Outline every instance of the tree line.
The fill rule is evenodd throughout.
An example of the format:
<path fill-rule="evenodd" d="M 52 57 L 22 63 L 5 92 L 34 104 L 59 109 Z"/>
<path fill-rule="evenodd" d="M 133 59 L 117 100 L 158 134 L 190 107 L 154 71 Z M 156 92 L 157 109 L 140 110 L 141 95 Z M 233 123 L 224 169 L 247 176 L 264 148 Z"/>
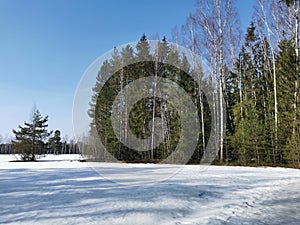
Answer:
<path fill-rule="evenodd" d="M 173 33 L 173 41 L 204 57 L 211 67 L 211 79 L 216 78 L 218 90 L 210 95 L 221 96 L 225 104 L 220 101 L 213 104 L 218 110 L 218 122 L 220 139 L 215 146 L 217 151 L 216 162 L 226 163 L 265 165 L 292 164 L 300 167 L 299 72 L 299 0 L 257 0 L 251 22 L 244 36 L 240 34 L 239 15 L 232 0 L 198 0 L 194 12 L 190 14 L 185 24 L 179 29 L 175 29 Z M 174 49 L 170 49 L 164 37 L 157 48 L 152 53 L 144 34 L 135 48 L 128 46 L 119 52 L 116 48 L 111 59 L 104 62 L 99 71 L 89 114 L 93 120 L 91 127 L 91 137 L 98 135 L 110 154 L 120 160 L 127 161 L 156 161 L 171 155 L 177 144 L 180 133 L 180 117 L 174 108 L 162 99 L 158 98 L 152 98 L 144 99 L 135 104 L 132 112 L 126 111 L 126 99 L 119 104 L 120 109 L 112 108 L 113 99 L 124 87 L 134 80 L 148 75 L 160 77 L 171 79 L 182 87 L 193 99 L 199 110 L 198 113 L 201 126 L 198 137 L 198 145 L 190 161 L 197 164 L 204 155 L 211 129 L 211 115 L 207 105 L 207 97 L 190 77 L 182 71 L 188 71 L 192 75 L 196 70 L 202 80 L 202 68 L 192 68 L 185 55 L 181 55 Z M 133 151 L 122 144 L 116 136 L 110 124 L 110 120 L 113 110 L 118 110 L 119 114 L 127 113 L 130 121 L 122 121 L 129 124 L 124 127 L 131 128 L 136 136 L 142 139 L 151 136 L 153 129 L 160 129 L 167 134 L 163 143 L 152 150 L 143 152 Z M 144 62 L 134 66 L 125 68 L 113 73 L 113 69 L 126 61 L 137 58 L 152 58 L 152 62 Z M 157 116 L 168 121 L 164 128 L 148 124 Z M 98 149 L 94 141 L 95 146 L 89 146 L 88 151 L 95 155 L 100 154 L 102 158 L 110 158 L 104 152 Z M 120 130 L 118 137 L 125 136 L 122 140 L 126 140 L 127 130 Z M 162 64 L 156 62 L 155 57 L 163 57 L 166 63 Z M 176 61 L 181 69 L 171 67 L 171 61 Z M 106 86 L 104 77 L 110 77 Z"/>
<path fill-rule="evenodd" d="M 57 152 L 46 143 L 42 151 L 41 150 L 41 155 L 52 154 L 81 154 L 79 145 L 80 146 L 78 142 L 72 141 L 66 142 L 68 141 L 63 141 L 62 143 L 61 150 L 60 148 Z M 18 154 L 14 149 L 12 143 L 4 143 L 0 144 L 0 154 Z"/>
<path fill-rule="evenodd" d="M 61 139 L 61 132 L 58 130 L 54 131 L 48 131 L 48 116 L 43 117 L 39 111 L 39 110 L 34 107 L 30 122 L 24 122 L 24 126 L 19 125 L 18 129 L 12 129 L 15 137 L 12 141 L 12 143 L 0 144 L 0 154 L 17 154 L 21 156 L 21 160 L 26 161 L 35 161 L 39 157 L 46 154 L 76 154 L 80 153 L 79 150 L 78 143 L 67 143 L 66 141 L 62 142 Z"/>

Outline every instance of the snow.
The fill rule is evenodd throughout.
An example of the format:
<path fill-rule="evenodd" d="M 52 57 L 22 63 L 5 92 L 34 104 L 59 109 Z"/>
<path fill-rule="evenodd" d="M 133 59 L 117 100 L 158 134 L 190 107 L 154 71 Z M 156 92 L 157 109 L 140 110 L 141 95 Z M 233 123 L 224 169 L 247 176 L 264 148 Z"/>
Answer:
<path fill-rule="evenodd" d="M 77 155 L 49 155 L 36 162 L 8 162 L 16 159 L 9 155 L 0 155 L 0 224 L 101 224 L 108 225 L 123 224 L 127 225 L 158 224 L 172 225 L 209 224 L 300 224 L 300 170 L 277 168 L 220 167 L 214 166 L 206 167 L 191 165 L 183 167 L 172 165 L 100 163 L 91 164 L 80 162 L 81 156 Z M 171 177 L 166 177 L 160 182 L 144 183 L 160 178 L 170 170 L 177 172 Z M 141 178 L 142 183 L 136 181 Z"/>

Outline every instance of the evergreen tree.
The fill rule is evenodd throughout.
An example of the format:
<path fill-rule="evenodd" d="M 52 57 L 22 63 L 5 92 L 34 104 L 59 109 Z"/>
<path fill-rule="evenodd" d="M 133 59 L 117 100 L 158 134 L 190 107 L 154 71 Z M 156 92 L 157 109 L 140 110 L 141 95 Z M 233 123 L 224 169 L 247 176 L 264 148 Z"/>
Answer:
<path fill-rule="evenodd" d="M 265 66 L 267 63 L 265 55 L 268 52 L 263 50 L 267 47 L 266 42 L 257 35 L 255 26 L 252 22 L 248 28 L 244 44 L 237 60 L 236 59 L 235 72 L 231 72 L 231 90 L 229 91 L 231 99 L 230 101 L 231 105 L 230 107 L 233 119 L 233 129 L 229 135 L 231 140 L 231 147 L 230 157 L 245 164 L 252 162 L 259 164 L 263 163 L 270 154 L 270 150 L 271 144 L 268 137 L 271 135 L 269 128 L 270 115 L 266 112 L 271 111 L 269 102 L 270 96 L 270 83 L 269 72 Z"/>
<path fill-rule="evenodd" d="M 20 154 L 23 161 L 36 161 L 36 155 L 41 155 L 43 152 L 45 143 L 44 141 L 48 138 L 50 134 L 47 130 L 48 124 L 47 125 L 48 120 L 48 116 L 44 117 L 43 118 L 38 109 L 34 109 L 32 117 L 32 122 L 28 123 L 29 122 L 24 122 L 24 126 L 19 126 L 19 130 L 12 130 L 15 135 L 15 139 L 13 142 L 13 146 L 15 153 Z"/>
<path fill-rule="evenodd" d="M 299 135 L 299 106 L 294 111 L 294 102 L 295 82 L 297 79 L 299 73 L 298 60 L 296 56 L 295 48 L 294 46 L 295 44 L 293 39 L 289 40 L 283 40 L 279 45 L 280 51 L 277 58 L 278 82 L 278 87 L 279 93 L 278 97 L 279 119 L 279 142 L 280 150 L 279 159 L 281 163 L 287 162 L 285 160 L 298 163 L 299 155 L 299 148 L 300 142 Z"/>

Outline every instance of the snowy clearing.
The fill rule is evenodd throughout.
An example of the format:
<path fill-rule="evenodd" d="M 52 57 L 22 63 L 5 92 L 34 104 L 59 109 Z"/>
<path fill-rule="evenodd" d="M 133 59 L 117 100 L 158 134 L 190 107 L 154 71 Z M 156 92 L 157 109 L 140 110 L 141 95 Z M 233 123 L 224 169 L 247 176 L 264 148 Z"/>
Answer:
<path fill-rule="evenodd" d="M 125 180 L 134 182 L 137 178 L 136 174 L 145 174 L 144 179 L 148 176 L 154 177 L 162 171 L 175 168 L 180 166 L 143 164 L 128 165 L 112 163 L 97 163 L 97 170 L 101 171 L 101 176 L 86 163 L 79 162 L 80 156 L 76 155 L 66 155 L 48 156 L 37 162 L 7 162 L 15 159 L 11 156 L 0 154 L 0 224 L 101 224 L 105 225 L 126 224 L 130 225 L 155 224 L 177 225 L 202 224 L 300 224 L 300 170 L 280 168 L 262 168 L 220 167 L 212 166 L 205 168 L 198 166 L 186 166 L 172 177 L 161 182 L 150 185 L 123 185 L 119 183 Z M 115 179 L 113 180 L 105 179 L 113 174 Z"/>

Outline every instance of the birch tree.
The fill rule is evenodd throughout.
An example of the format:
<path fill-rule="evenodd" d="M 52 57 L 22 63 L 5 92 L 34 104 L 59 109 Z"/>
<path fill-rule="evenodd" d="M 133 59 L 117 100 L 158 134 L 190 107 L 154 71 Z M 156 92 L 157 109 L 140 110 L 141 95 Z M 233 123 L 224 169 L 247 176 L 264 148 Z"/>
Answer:
<path fill-rule="evenodd" d="M 224 158 L 223 146 L 224 138 L 224 118 L 225 120 L 223 100 L 224 98 L 226 104 L 227 100 L 226 91 L 226 72 L 229 67 L 232 60 L 231 53 L 235 52 L 233 47 L 235 42 L 233 42 L 234 38 L 238 32 L 239 28 L 239 17 L 232 1 L 230 0 L 211 0 L 213 1 L 198 0 L 195 13 L 189 15 L 189 20 L 193 21 L 194 29 L 192 36 L 192 47 L 195 52 L 200 54 L 209 62 L 212 69 L 213 77 L 218 79 L 219 96 L 215 96 L 218 101 L 217 111 L 219 114 L 218 126 L 220 130 L 220 141 L 219 145 L 220 153 L 220 162 L 223 162 Z"/>
<path fill-rule="evenodd" d="M 198 65 L 198 60 L 194 59 L 195 53 L 198 53 L 199 48 L 197 48 L 197 44 L 195 36 L 195 31 L 196 27 L 194 23 L 195 20 L 190 17 L 190 18 L 187 19 L 186 24 L 182 26 L 182 42 L 186 47 L 190 49 L 192 53 L 190 57 L 191 57 L 192 63 L 195 68 L 194 69 L 195 76 L 197 79 L 198 84 L 202 84 L 200 83 L 203 82 L 202 78 L 203 74 L 199 72 L 202 71 L 201 66 L 202 65 Z M 202 150 L 204 159 L 204 161 L 206 156 L 205 151 L 206 144 L 205 137 L 205 127 L 204 110 L 203 97 L 203 93 L 201 89 L 201 87 L 198 88 L 198 93 L 196 93 L 198 96 L 200 108 L 201 118 L 201 128 L 202 146 Z M 199 157 L 200 155 L 200 148 L 199 150 Z M 194 83 L 194 86 L 196 86 L 196 83 Z M 176 36 L 175 37 L 177 40 Z"/>

